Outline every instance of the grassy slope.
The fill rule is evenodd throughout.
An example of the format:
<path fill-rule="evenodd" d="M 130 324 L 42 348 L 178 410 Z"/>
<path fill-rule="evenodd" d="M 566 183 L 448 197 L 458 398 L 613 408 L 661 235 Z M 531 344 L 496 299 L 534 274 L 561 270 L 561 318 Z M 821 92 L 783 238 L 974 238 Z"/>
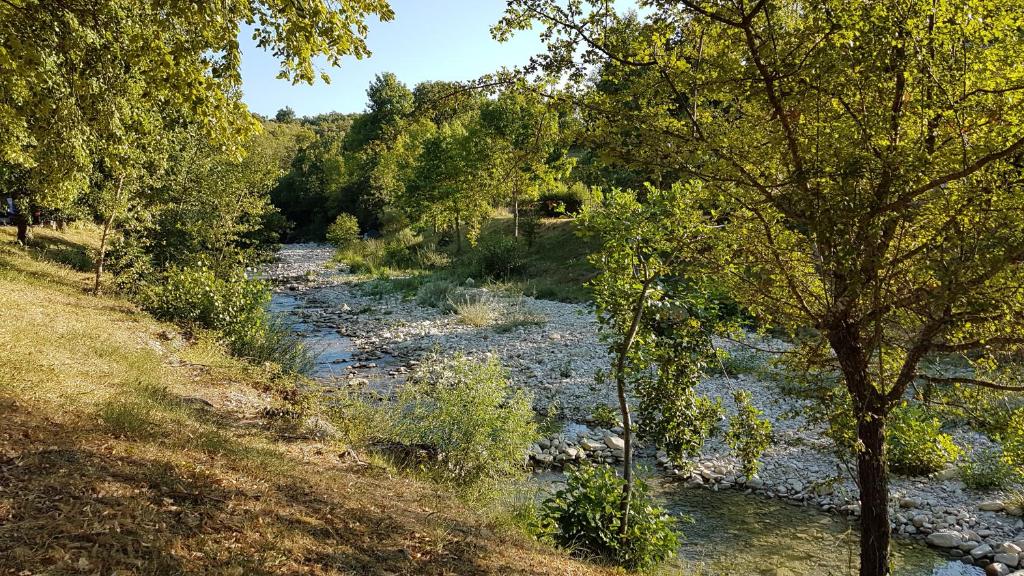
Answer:
<path fill-rule="evenodd" d="M 160 324 L 121 299 L 86 295 L 88 260 L 83 246 L 94 238 L 85 230 L 64 235 L 40 231 L 31 250 L 14 247 L 12 229 L 0 229 L 0 574 L 579 574 L 604 574 L 604 569 L 576 562 L 504 530 L 498 530 L 435 488 L 360 462 L 333 445 L 292 439 L 260 415 L 276 402 L 267 375 L 224 356 L 213 343 L 182 343 L 170 326 Z"/>
<path fill-rule="evenodd" d="M 590 291 L 583 285 L 597 273 L 587 260 L 591 247 L 587 242 L 576 235 L 576 222 L 571 219 L 542 219 L 532 246 L 527 248 L 526 268 L 523 275 L 523 292 L 542 298 L 572 302 L 590 301 Z M 481 232 L 481 243 L 493 235 L 512 236 L 513 224 L 512 216 L 490 219 Z"/>

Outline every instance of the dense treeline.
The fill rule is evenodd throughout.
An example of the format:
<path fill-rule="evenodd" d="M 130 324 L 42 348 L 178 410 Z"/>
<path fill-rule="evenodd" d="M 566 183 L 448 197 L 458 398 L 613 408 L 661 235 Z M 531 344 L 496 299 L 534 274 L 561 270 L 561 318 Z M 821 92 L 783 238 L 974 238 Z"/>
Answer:
<path fill-rule="evenodd" d="M 314 58 L 323 57 L 336 66 L 343 55 L 366 56 L 364 20 L 371 15 L 387 21 L 394 16 L 385 0 L 312 1 L 299 6 L 279 0 L 207 2 L 116 0 L 81 2 L 16 0 L 0 3 L 0 189 L 4 199 L 3 216 L 18 227 L 18 242 L 29 242 L 29 226 L 49 220 L 59 225 L 75 219 L 93 220 L 102 227 L 101 243 L 93 256 L 94 292 L 100 292 L 109 256 L 117 269 L 117 283 L 151 310 L 170 319 L 221 330 L 236 353 L 257 358 L 285 358 L 289 368 L 300 368 L 304 357 L 282 330 L 276 328 L 264 309 L 269 291 L 246 277 L 245 269 L 258 261 L 267 245 L 276 242 L 286 223 L 269 201 L 269 192 L 292 162 L 297 150 L 314 137 L 310 131 L 290 124 L 263 121 L 251 114 L 241 100 L 239 32 L 246 24 L 259 45 L 272 51 L 281 64 L 280 77 L 298 82 L 315 81 Z"/>
<path fill-rule="evenodd" d="M 513 236 L 520 236 L 519 218 L 539 200 L 570 200 L 570 208 L 578 208 L 584 194 L 580 184 L 572 188 L 570 175 L 578 159 L 573 145 L 579 119 L 556 108 L 531 88 L 510 86 L 490 95 L 466 85 L 448 82 L 423 82 L 410 89 L 391 73 L 380 74 L 367 90 L 368 106 L 366 113 L 350 115 L 330 114 L 296 121 L 316 135 L 295 157 L 290 170 L 272 193 L 274 203 L 295 226 L 292 238 L 322 238 L 329 224 L 341 213 L 355 214 L 363 231 L 372 235 L 394 233 L 408 226 L 427 227 L 458 242 L 475 232 L 494 207 L 506 206 L 514 217 Z M 277 117 L 289 117 L 284 109 Z"/>

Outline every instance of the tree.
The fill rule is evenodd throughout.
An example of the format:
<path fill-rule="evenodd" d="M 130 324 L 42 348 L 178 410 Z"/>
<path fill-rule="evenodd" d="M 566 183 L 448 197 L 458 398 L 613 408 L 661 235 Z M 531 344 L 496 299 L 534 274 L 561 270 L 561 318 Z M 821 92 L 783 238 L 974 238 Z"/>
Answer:
<path fill-rule="evenodd" d="M 275 121 L 282 123 L 288 123 L 296 121 L 296 113 L 289 105 L 283 108 L 278 110 L 275 116 Z"/>
<path fill-rule="evenodd" d="M 455 82 L 439 81 L 425 81 L 416 85 L 413 90 L 413 114 L 419 117 L 425 117 L 432 121 L 437 127 L 454 120 L 459 119 L 465 120 L 468 116 L 478 112 L 485 98 L 481 91 Z"/>
<path fill-rule="evenodd" d="M 164 110 L 188 117 L 211 139 L 235 151 L 259 125 L 246 113 L 238 92 L 241 83 L 238 35 L 243 22 L 251 26 L 258 45 L 272 50 L 281 62 L 280 78 L 311 83 L 317 76 L 313 58 L 324 55 L 330 65 L 337 65 L 343 55 L 366 56 L 364 19 L 372 13 L 387 21 L 394 16 L 385 0 L 315 0 L 300 4 L 279 0 L 186 3 L 173 1 L 107 0 L 68 3 L 51 0 L 15 0 L 0 3 L 0 37 L 6 39 L 0 52 L 4 73 L 0 77 L 0 162 L 21 174 L 12 192 L 20 206 L 66 207 L 87 188 L 99 153 L 121 129 L 124 95 L 132 95 L 131 110 L 146 111 Z M 146 89 L 122 92 L 127 77 Z"/>
<path fill-rule="evenodd" d="M 351 155 L 345 152 L 345 142 L 350 123 L 346 118 L 339 121 L 325 121 L 317 124 L 315 135 L 310 134 L 303 138 L 302 143 L 292 157 L 286 174 L 277 183 L 271 193 L 272 202 L 280 209 L 287 219 L 297 224 L 295 235 L 301 238 L 314 238 L 322 236 L 332 218 L 342 211 L 354 211 L 356 200 L 346 196 L 346 186 L 353 172 Z"/>
<path fill-rule="evenodd" d="M 647 187 L 642 194 L 613 189 L 603 204 L 586 207 L 581 216 L 581 234 L 594 240 L 598 248 L 590 259 L 599 273 L 591 283 L 603 336 L 613 359 L 609 376 L 614 381 L 624 429 L 624 454 L 620 536 L 627 534 L 633 484 L 632 462 L 633 424 L 628 400 L 631 395 L 638 400 L 642 434 L 664 447 L 671 458 L 681 464 L 683 457 L 698 457 L 705 439 L 712 434 L 724 414 L 721 400 L 703 397 L 695 391 L 707 365 L 716 355 L 711 333 L 728 329 L 712 297 L 709 282 L 696 265 L 715 236 L 714 225 L 680 199 L 689 191 L 678 184 L 667 191 Z M 757 460 L 766 447 L 770 425 L 745 397 L 737 397 L 738 414 L 732 418 L 727 437 L 749 475 L 757 470 Z"/>
<path fill-rule="evenodd" d="M 519 218 L 521 201 L 535 198 L 542 183 L 558 178 L 572 166 L 564 157 L 564 151 L 558 151 L 559 130 L 557 113 L 547 107 L 539 97 L 529 92 L 510 89 L 503 92 L 497 99 L 485 102 L 480 109 L 480 124 L 483 128 L 482 135 L 486 140 L 490 176 L 488 184 L 503 193 L 513 211 L 514 225 L 514 236 L 519 237 Z"/>
<path fill-rule="evenodd" d="M 479 139 L 457 120 L 442 126 L 424 142 L 420 158 L 402 203 L 413 219 L 432 222 L 437 227 L 451 226 L 454 230 L 457 250 L 461 251 L 463 232 L 475 225 L 490 212 L 491 198 L 484 187 L 480 185 L 480 174 L 483 168 L 481 163 L 482 157 L 478 149 Z"/>
<path fill-rule="evenodd" d="M 706 183 L 689 201 L 695 210 L 716 215 L 720 224 L 718 248 L 710 252 L 702 268 L 721 279 L 737 299 L 762 320 L 788 330 L 795 345 L 791 355 L 806 371 L 839 376 L 850 395 L 858 440 L 857 475 L 862 506 L 860 572 L 864 576 L 888 575 L 890 532 L 884 439 L 887 416 L 915 385 L 965 385 L 1004 390 L 1023 390 L 1010 353 L 1021 349 L 1024 318 L 1024 205 L 1021 186 L 1024 145 L 1024 45 L 1019 40 L 1024 13 L 1008 2 L 919 0 L 897 4 L 867 1 L 755 2 L 650 1 L 651 13 L 642 19 L 617 17 L 604 2 L 562 4 L 546 0 L 512 0 L 498 36 L 538 19 L 547 28 L 550 53 L 534 61 L 534 70 L 581 76 L 588 66 L 600 66 L 602 76 L 621 79 L 631 69 L 649 70 L 635 92 L 594 93 L 581 104 L 601 117 L 604 128 L 622 135 L 628 126 L 645 128 L 632 143 L 638 155 L 661 158 L 682 174 Z M 943 354 L 959 354 L 972 369 L 966 374 L 948 373 L 931 360 Z M 634 106 L 644 89 L 644 97 L 661 105 Z"/>
<path fill-rule="evenodd" d="M 408 116 L 413 111 L 413 95 L 406 85 L 401 82 L 394 73 L 387 72 L 377 75 L 367 88 L 368 107 L 366 113 L 356 119 L 350 131 L 347 143 L 349 150 L 359 150 L 371 142 L 381 139 L 389 127 L 394 127 Z"/>

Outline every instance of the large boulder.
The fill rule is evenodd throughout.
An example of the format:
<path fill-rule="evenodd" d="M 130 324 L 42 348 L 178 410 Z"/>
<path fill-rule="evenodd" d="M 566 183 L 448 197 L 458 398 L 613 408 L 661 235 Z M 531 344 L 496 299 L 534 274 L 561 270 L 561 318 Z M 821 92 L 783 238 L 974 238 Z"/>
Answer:
<path fill-rule="evenodd" d="M 1016 553 L 999 553 L 994 556 L 993 561 L 997 563 L 1002 563 L 1011 568 L 1017 567 L 1020 561 L 1020 556 Z"/>
<path fill-rule="evenodd" d="M 617 436 L 613 435 L 609 435 L 604 438 L 605 445 L 614 451 L 622 452 L 625 448 L 625 444 L 623 439 Z"/>
<path fill-rule="evenodd" d="M 1010 568 L 1005 565 L 1001 563 L 995 562 L 985 567 L 985 572 L 986 576 L 1010 576 Z"/>
<path fill-rule="evenodd" d="M 976 560 L 983 558 L 992 554 L 993 550 L 989 544 L 983 544 L 975 548 L 968 553 Z"/>
<path fill-rule="evenodd" d="M 957 548 L 962 542 L 962 536 L 957 532 L 945 530 L 934 532 L 926 537 L 926 541 L 929 545 L 942 548 Z"/>

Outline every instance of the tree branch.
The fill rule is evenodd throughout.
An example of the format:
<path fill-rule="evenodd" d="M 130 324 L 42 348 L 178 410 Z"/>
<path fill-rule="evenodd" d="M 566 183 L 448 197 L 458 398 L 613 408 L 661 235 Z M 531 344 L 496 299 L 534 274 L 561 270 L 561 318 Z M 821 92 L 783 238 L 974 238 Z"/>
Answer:
<path fill-rule="evenodd" d="M 939 377 L 922 374 L 916 374 L 915 377 L 929 382 L 941 384 L 964 384 L 976 386 L 984 388 L 1005 391 L 1020 392 L 1024 392 L 1024 386 L 1017 386 L 1001 384 L 989 381 L 972 378 L 960 377 Z"/>

